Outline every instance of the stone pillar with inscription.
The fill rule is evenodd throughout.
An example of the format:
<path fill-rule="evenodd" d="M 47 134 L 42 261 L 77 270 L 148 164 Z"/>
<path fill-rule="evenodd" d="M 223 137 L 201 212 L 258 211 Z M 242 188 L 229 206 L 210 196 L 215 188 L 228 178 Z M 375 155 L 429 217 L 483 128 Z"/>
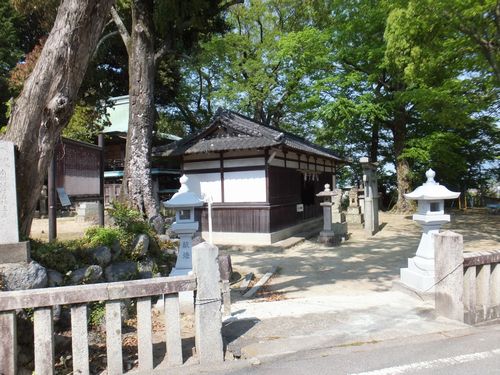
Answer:
<path fill-rule="evenodd" d="M 377 163 L 370 162 L 367 157 L 361 157 L 360 161 L 363 171 L 363 180 L 365 188 L 364 191 L 365 223 L 364 228 L 366 233 L 371 236 L 378 232 L 379 228 L 379 217 L 378 213 L 379 207 L 378 201 L 379 197 L 377 179 Z"/>
<path fill-rule="evenodd" d="M 18 212 L 17 205 L 16 175 L 15 166 L 15 151 L 13 142 L 0 141 L 0 263 L 20 263 L 29 261 L 29 242 L 19 242 Z"/>

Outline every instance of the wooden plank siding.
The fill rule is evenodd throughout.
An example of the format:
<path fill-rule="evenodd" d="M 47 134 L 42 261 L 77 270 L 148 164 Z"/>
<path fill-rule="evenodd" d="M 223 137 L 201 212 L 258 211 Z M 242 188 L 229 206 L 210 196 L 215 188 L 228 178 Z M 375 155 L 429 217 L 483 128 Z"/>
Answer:
<path fill-rule="evenodd" d="M 213 231 L 220 232 L 266 233 L 269 233 L 270 229 L 269 218 L 269 214 L 270 206 L 265 203 L 257 205 L 220 204 L 214 203 L 212 207 L 212 225 Z M 195 220 L 199 221 L 202 231 L 208 231 L 208 207 L 196 208 Z"/>
<path fill-rule="evenodd" d="M 319 173 L 319 181 L 304 181 L 303 174 L 294 169 L 272 166 L 268 166 L 268 192 L 269 202 L 255 203 L 244 202 L 238 203 L 213 203 L 212 208 L 212 227 L 214 232 L 264 233 L 270 233 L 322 215 L 322 209 L 320 205 L 320 199 L 314 196 L 324 188 L 324 183 L 331 183 L 332 173 L 326 172 Z M 208 209 L 206 205 L 196 209 L 195 220 L 199 221 L 201 230 L 208 231 Z M 304 202 L 304 184 L 308 185 L 310 202 L 305 204 L 303 212 L 297 212 L 297 205 Z"/>

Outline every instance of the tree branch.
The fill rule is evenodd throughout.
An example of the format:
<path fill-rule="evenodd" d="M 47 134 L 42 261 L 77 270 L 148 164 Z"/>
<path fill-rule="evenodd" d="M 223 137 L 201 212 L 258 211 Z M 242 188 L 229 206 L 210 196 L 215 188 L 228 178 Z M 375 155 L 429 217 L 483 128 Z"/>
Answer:
<path fill-rule="evenodd" d="M 243 4 L 244 2 L 244 0 L 231 0 L 233 1 L 229 1 L 219 8 L 220 13 L 221 12 L 226 10 L 230 7 L 237 4 Z"/>
<path fill-rule="evenodd" d="M 130 35 L 126 27 L 114 6 L 111 9 L 111 15 L 114 22 L 123 41 L 128 54 L 129 56 L 131 53 L 130 48 L 131 40 Z"/>
<path fill-rule="evenodd" d="M 169 39 L 162 44 L 162 45 L 155 54 L 154 57 L 154 61 L 156 66 L 157 65 L 160 59 L 164 57 L 167 53 L 168 52 L 174 52 L 171 48 L 170 38 L 167 38 Z"/>
<path fill-rule="evenodd" d="M 99 49 L 105 41 L 116 35 L 119 35 L 119 32 L 116 30 L 107 34 L 100 39 L 94 51 L 92 58 L 93 59 L 96 57 Z"/>

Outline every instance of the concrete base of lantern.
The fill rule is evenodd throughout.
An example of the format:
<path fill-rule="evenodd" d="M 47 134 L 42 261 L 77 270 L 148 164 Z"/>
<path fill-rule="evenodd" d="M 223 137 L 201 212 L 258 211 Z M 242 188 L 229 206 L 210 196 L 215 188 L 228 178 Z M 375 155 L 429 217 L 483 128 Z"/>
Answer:
<path fill-rule="evenodd" d="M 415 258 L 409 258 L 408 261 L 408 268 L 404 268 L 400 269 L 400 277 L 402 283 L 417 291 L 427 293 L 434 293 L 435 275 L 434 270 L 424 270 L 418 267 L 415 262 Z"/>
<path fill-rule="evenodd" d="M 401 292 L 412 297 L 418 298 L 418 299 L 426 301 L 434 301 L 435 297 L 435 293 L 427 292 L 423 292 L 415 289 L 405 284 L 399 280 L 394 280 L 392 286 L 392 290 L 395 291 Z"/>

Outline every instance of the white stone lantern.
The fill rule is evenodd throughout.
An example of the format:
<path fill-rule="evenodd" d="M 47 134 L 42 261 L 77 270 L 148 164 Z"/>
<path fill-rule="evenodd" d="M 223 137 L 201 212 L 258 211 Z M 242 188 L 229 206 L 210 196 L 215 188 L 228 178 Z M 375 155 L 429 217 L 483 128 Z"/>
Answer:
<path fill-rule="evenodd" d="M 172 208 L 176 210 L 176 219 L 171 227 L 174 232 L 178 234 L 180 242 L 176 264 L 169 276 L 188 275 L 192 270 L 192 240 L 193 234 L 199 229 L 199 223 L 194 218 L 194 212 L 195 208 L 203 205 L 204 201 L 193 192 L 189 191 L 189 188 L 187 184 L 188 178 L 185 174 L 180 179 L 181 186 L 178 192 L 173 195 L 171 199 L 163 203 L 165 207 Z"/>
<path fill-rule="evenodd" d="M 423 233 L 415 257 L 408 259 L 408 268 L 401 268 L 401 282 L 418 291 L 425 292 L 433 292 L 435 282 L 434 278 L 435 274 L 434 257 L 434 240 L 433 236 L 438 233 L 441 226 L 450 221 L 450 215 L 444 214 L 444 199 L 456 199 L 461 194 L 458 192 L 453 192 L 438 183 L 434 181 L 435 173 L 431 168 L 426 173 L 427 181 L 412 192 L 404 195 L 408 200 L 418 200 L 418 212 L 413 215 L 413 219 L 422 226 Z"/>

